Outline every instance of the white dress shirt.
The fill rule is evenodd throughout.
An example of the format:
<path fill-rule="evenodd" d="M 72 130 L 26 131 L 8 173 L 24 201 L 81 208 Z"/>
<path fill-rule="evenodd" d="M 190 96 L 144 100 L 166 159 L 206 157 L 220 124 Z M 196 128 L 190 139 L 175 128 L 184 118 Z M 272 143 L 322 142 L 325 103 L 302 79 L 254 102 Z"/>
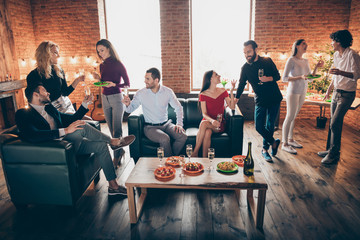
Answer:
<path fill-rule="evenodd" d="M 335 89 L 343 90 L 352 92 L 356 91 L 357 85 L 357 79 L 360 78 L 360 58 L 358 54 L 353 50 L 350 48 L 346 48 L 341 57 L 338 51 L 334 53 L 334 62 L 333 67 L 334 67 L 342 71 L 353 73 L 353 78 L 349 78 L 339 75 L 333 75 L 332 79 L 333 79 Z"/>
<path fill-rule="evenodd" d="M 126 112 L 130 113 L 137 109 L 141 104 L 142 106 L 145 122 L 155 124 L 162 123 L 168 120 L 168 104 L 175 109 L 177 120 L 177 125 L 183 126 L 183 109 L 174 92 L 170 88 L 160 85 L 159 91 L 155 93 L 150 89 L 144 88 L 137 91 L 132 100 L 129 106 L 125 108 Z"/>

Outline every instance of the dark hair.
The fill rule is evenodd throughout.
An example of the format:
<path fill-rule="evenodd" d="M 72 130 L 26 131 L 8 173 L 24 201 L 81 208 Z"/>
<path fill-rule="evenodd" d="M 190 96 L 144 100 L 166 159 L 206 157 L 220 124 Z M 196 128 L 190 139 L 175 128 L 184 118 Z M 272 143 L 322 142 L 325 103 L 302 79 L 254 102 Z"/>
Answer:
<path fill-rule="evenodd" d="M 97 50 L 97 46 L 101 45 L 109 49 L 110 57 L 111 57 L 116 60 L 120 62 L 121 62 L 119 57 L 115 49 L 111 43 L 111 42 L 106 39 L 103 39 L 99 40 L 96 44 L 96 51 L 100 59 L 104 60 L 106 59 L 102 59 L 99 54 Z"/>
<path fill-rule="evenodd" d="M 251 45 L 254 50 L 258 47 L 258 46 L 256 42 L 252 40 L 249 40 L 244 43 L 244 47 L 249 46 L 247 45 Z"/>
<path fill-rule="evenodd" d="M 334 32 L 330 34 L 330 38 L 335 41 L 340 43 L 341 47 L 346 48 L 352 46 L 353 38 L 351 34 L 348 30 L 341 30 Z"/>
<path fill-rule="evenodd" d="M 211 78 L 213 74 L 213 72 L 215 71 L 211 70 L 206 72 L 205 73 L 203 77 L 203 81 L 202 86 L 200 93 L 206 90 L 210 87 L 211 82 Z"/>
<path fill-rule="evenodd" d="M 161 76 L 160 71 L 156 68 L 151 68 L 147 70 L 146 73 L 151 73 L 151 77 L 155 80 L 157 77 L 159 80 L 160 83 Z"/>
<path fill-rule="evenodd" d="M 25 91 L 25 95 L 28 100 L 29 103 L 31 103 L 33 98 L 33 93 L 35 92 L 39 93 L 39 87 L 42 86 L 43 86 L 43 84 L 38 82 L 38 83 L 31 84 L 26 87 Z"/>
<path fill-rule="evenodd" d="M 306 40 L 303 39 L 297 39 L 299 40 L 295 41 L 292 47 L 292 56 L 295 56 L 297 54 L 297 50 L 296 46 L 298 46 L 304 41 Z"/>

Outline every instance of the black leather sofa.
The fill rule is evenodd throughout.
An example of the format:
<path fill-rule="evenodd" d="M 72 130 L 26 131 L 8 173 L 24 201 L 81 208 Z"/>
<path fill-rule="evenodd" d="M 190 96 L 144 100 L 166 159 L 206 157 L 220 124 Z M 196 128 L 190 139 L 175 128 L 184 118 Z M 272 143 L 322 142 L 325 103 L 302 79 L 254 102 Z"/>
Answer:
<path fill-rule="evenodd" d="M 243 129 L 244 119 L 238 110 L 233 111 L 226 107 L 224 115 L 227 123 L 225 132 L 221 134 L 213 134 L 212 137 L 211 146 L 215 148 L 215 157 L 233 157 L 231 156 L 242 154 L 243 136 Z M 129 115 L 128 120 L 128 126 L 129 134 L 132 134 L 136 136 L 136 140 L 130 147 L 130 155 L 136 163 L 140 157 L 147 157 L 156 156 L 156 149 L 159 145 L 151 141 L 145 136 L 143 131 L 144 123 L 144 119 L 141 107 Z M 196 133 L 197 135 L 199 125 L 202 119 L 202 115 L 198 108 L 198 98 L 180 99 L 179 100 L 183 107 L 184 115 L 183 124 L 184 122 L 184 128 L 188 137 L 186 144 L 192 144 L 194 148 L 196 141 Z M 176 123 L 176 115 L 173 108 L 169 106 L 168 111 L 169 119 L 172 119 L 173 123 Z M 185 154 L 185 146 L 182 152 Z M 199 151 L 200 157 L 202 151 Z"/>
<path fill-rule="evenodd" d="M 56 140 L 39 143 L 31 143 L 23 141 L 18 137 L 18 131 L 16 126 L 9 130 L 0 134 L 0 156 L 2 160 L 2 165 L 9 193 L 12 201 L 16 207 L 23 207 L 29 204 L 47 204 L 54 205 L 75 206 L 77 202 L 93 180 L 99 181 L 99 173 L 101 167 L 94 154 L 84 155 L 75 155 L 74 149 L 72 143 L 62 140 Z M 100 130 L 100 123 L 91 120 L 91 124 Z"/>

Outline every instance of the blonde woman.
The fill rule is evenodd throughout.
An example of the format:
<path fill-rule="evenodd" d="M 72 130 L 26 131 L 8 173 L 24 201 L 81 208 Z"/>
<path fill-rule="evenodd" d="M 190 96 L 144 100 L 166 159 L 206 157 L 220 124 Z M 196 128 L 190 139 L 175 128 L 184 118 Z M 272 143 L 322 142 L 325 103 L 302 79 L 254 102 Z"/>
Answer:
<path fill-rule="evenodd" d="M 58 62 L 59 56 L 60 58 L 59 49 L 60 49 L 58 45 L 50 41 L 43 41 L 37 48 L 35 53 L 36 63 L 37 67 L 28 74 L 27 79 L 27 85 L 33 85 L 41 83 L 50 94 L 50 99 L 53 106 L 59 111 L 63 113 L 75 113 L 75 110 L 68 96 L 72 93 L 80 81 L 84 81 L 86 77 L 82 76 L 76 78 L 70 86 L 68 86 L 66 81 L 64 72 L 60 66 Z"/>

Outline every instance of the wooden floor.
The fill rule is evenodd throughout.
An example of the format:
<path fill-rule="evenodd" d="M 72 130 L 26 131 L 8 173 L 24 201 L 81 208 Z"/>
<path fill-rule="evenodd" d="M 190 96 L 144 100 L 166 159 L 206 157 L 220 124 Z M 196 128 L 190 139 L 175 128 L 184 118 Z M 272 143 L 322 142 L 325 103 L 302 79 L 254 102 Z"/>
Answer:
<path fill-rule="evenodd" d="M 296 139 L 305 146 L 295 156 L 280 150 L 277 157 L 272 164 L 263 161 L 260 152 L 262 140 L 255 131 L 253 122 L 246 122 L 244 129 L 244 152 L 247 153 L 247 143 L 250 139 L 253 143 L 253 155 L 255 159 L 255 169 L 263 173 L 269 186 L 267 196 L 263 231 L 256 230 L 246 203 L 246 194 L 242 194 L 240 203 L 238 205 L 233 191 L 209 191 L 153 190 L 149 191 L 143 213 L 137 225 L 131 226 L 129 222 L 128 205 L 127 199 L 107 196 L 107 183 L 103 174 L 99 183 L 95 186 L 91 186 L 77 205 L 76 210 L 57 206 L 31 206 L 25 211 L 17 211 L 11 202 L 7 191 L 2 169 L 0 172 L 0 239 L 171 239 L 360 239 L 360 134 L 348 127 L 344 127 L 343 132 L 341 160 L 338 164 L 330 167 L 321 166 L 320 159 L 315 153 L 324 149 L 327 131 L 315 128 L 315 119 L 297 122 L 295 131 Z M 128 157 L 117 171 L 119 181 L 123 184 L 135 164 Z M 281 139 L 281 129 L 274 134 Z"/>

